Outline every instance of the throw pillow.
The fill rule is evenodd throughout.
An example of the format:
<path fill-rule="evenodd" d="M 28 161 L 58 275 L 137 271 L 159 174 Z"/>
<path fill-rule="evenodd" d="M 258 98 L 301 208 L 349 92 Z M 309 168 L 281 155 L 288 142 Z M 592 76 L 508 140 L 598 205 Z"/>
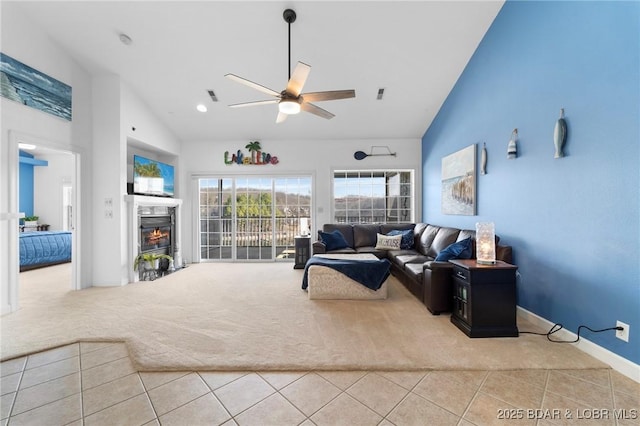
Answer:
<path fill-rule="evenodd" d="M 401 242 L 401 249 L 412 249 L 414 245 L 414 239 L 413 230 L 409 229 L 410 230 L 393 230 L 387 233 L 388 236 L 402 235 Z"/>
<path fill-rule="evenodd" d="M 401 235 L 393 236 L 384 235 L 377 233 L 377 241 L 375 249 L 384 250 L 396 250 L 400 249 L 402 236 Z"/>
<path fill-rule="evenodd" d="M 467 259 L 471 258 L 472 252 L 471 237 L 452 244 L 447 247 L 440 252 L 435 259 L 437 261 L 446 261 L 457 258 L 462 259 Z"/>
<path fill-rule="evenodd" d="M 327 251 L 338 250 L 338 249 L 347 248 L 348 244 L 341 232 L 339 230 L 335 230 L 330 233 L 319 231 L 320 239 L 325 245 Z"/>

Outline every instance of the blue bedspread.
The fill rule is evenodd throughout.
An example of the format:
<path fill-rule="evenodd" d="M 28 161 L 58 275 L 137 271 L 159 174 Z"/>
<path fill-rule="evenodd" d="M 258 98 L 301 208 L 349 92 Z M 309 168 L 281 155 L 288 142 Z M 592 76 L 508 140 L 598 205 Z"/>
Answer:
<path fill-rule="evenodd" d="M 26 232 L 20 233 L 20 239 L 19 243 L 20 253 L 20 267 L 34 266 L 42 264 L 49 264 L 66 262 L 71 261 L 71 232 L 65 231 L 40 231 L 38 232 Z"/>
<path fill-rule="evenodd" d="M 302 285 L 302 289 L 307 289 L 308 285 L 308 271 L 309 267 L 315 265 L 329 267 L 342 273 L 355 281 L 360 283 L 373 290 L 378 290 L 389 276 L 391 264 L 387 259 L 363 260 L 337 259 L 332 259 L 313 256 L 308 261 L 305 266 Z"/>

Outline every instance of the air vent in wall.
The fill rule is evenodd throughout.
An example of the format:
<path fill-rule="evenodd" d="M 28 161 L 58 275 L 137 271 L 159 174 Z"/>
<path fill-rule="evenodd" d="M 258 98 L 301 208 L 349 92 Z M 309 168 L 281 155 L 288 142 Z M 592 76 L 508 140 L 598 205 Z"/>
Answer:
<path fill-rule="evenodd" d="M 217 102 L 218 100 L 215 94 L 212 90 L 208 90 L 208 93 L 213 102 Z"/>
<path fill-rule="evenodd" d="M 379 90 L 378 88 L 377 99 L 378 100 L 382 100 L 384 93 L 385 89 L 384 88 L 380 88 Z"/>

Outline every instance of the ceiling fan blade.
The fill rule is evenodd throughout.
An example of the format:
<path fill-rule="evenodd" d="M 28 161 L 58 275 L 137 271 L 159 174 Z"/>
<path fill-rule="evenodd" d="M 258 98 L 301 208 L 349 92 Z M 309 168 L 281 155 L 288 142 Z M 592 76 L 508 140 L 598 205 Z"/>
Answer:
<path fill-rule="evenodd" d="M 301 62 L 298 62 L 288 83 L 286 90 L 286 92 L 296 97 L 299 96 L 310 72 L 311 67 L 308 65 Z"/>
<path fill-rule="evenodd" d="M 240 103 L 229 105 L 229 107 L 236 108 L 241 107 L 254 106 L 272 104 L 278 103 L 280 101 L 277 99 L 273 99 L 269 100 L 255 101 Z"/>
<path fill-rule="evenodd" d="M 243 78 L 233 74 L 226 74 L 225 77 L 242 84 L 255 89 L 269 95 L 280 97 L 280 93 L 259 84 Z"/>
<path fill-rule="evenodd" d="M 313 92 L 302 94 L 304 101 L 308 101 L 313 102 L 335 100 L 342 99 L 355 98 L 355 90 L 337 90 L 335 91 L 331 91 Z"/>
<path fill-rule="evenodd" d="M 326 119 L 330 119 L 334 117 L 335 115 L 313 104 L 307 102 L 303 102 L 301 105 L 301 109 L 305 111 L 321 117 Z"/>
<path fill-rule="evenodd" d="M 276 123 L 281 123 L 285 121 L 287 119 L 288 115 L 281 112 L 279 112 L 277 116 Z"/>

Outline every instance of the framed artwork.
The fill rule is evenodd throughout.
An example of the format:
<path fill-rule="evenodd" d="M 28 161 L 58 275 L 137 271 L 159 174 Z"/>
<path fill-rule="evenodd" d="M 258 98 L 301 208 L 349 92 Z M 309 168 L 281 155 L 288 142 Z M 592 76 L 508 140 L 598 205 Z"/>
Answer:
<path fill-rule="evenodd" d="M 71 87 L 0 52 L 0 62 L 1 96 L 39 110 L 70 121 L 72 117 L 72 91 Z"/>
<path fill-rule="evenodd" d="M 447 156 L 442 158 L 441 183 L 441 208 L 443 214 L 460 215 L 476 215 L 476 145 L 474 144 Z"/>

